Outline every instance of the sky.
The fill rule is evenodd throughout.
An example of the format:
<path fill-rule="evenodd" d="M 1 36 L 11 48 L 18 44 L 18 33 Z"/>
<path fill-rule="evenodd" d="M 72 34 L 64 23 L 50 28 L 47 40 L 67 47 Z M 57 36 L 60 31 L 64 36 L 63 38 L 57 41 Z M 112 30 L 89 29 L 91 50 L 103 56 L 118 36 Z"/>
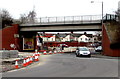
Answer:
<path fill-rule="evenodd" d="M 38 19 L 40 17 L 47 17 L 64 16 L 71 16 L 88 15 L 101 15 L 102 13 L 102 4 L 101 2 L 103 1 L 104 5 L 103 6 L 104 7 L 103 10 L 104 14 L 108 13 L 109 14 L 113 14 L 118 8 L 118 3 L 120 0 L 97 0 L 93 0 L 96 2 L 92 3 L 91 4 L 91 0 L 1 0 L 0 3 L 0 9 L 4 9 L 8 10 L 11 15 L 14 19 L 18 19 L 20 16 L 20 14 L 25 14 L 23 13 L 28 14 L 30 10 L 31 11 L 33 10 L 33 6 L 37 14 Z"/>

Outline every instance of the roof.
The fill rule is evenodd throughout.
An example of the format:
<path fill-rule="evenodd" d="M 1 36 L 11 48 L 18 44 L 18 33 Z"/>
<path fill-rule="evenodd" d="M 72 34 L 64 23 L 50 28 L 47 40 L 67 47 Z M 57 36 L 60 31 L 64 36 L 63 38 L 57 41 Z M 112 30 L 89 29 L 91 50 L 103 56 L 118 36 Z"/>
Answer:
<path fill-rule="evenodd" d="M 56 34 L 57 37 L 63 37 L 63 38 L 67 36 L 69 34 Z"/>
<path fill-rule="evenodd" d="M 72 34 L 73 37 L 79 37 L 84 34 Z"/>
<path fill-rule="evenodd" d="M 41 37 L 49 37 L 47 38 L 52 37 L 54 37 L 52 36 L 56 34 L 52 34 L 44 33 L 46 34 L 42 34 Z"/>

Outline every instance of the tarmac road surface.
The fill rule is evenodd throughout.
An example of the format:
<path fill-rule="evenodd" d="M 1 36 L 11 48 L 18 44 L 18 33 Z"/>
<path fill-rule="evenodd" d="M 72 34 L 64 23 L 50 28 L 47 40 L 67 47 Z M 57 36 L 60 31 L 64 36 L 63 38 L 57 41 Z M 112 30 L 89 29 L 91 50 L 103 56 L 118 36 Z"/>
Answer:
<path fill-rule="evenodd" d="M 112 59 L 102 58 L 98 58 L 90 57 L 92 58 L 82 57 L 77 57 L 73 54 L 56 54 L 52 55 L 48 55 L 40 56 L 41 58 L 42 59 L 38 62 L 36 63 L 40 63 L 33 66 L 26 67 L 26 68 L 13 71 L 7 72 L 2 74 L 3 77 L 118 77 L 118 59 Z"/>

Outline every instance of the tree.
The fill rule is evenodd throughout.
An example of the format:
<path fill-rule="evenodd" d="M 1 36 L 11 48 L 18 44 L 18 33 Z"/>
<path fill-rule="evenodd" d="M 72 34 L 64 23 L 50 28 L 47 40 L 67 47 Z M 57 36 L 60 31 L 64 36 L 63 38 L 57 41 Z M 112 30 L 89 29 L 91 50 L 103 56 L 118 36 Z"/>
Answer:
<path fill-rule="evenodd" d="M 13 18 L 12 18 L 7 10 L 3 9 L 4 10 L 0 10 L 0 16 L 2 20 L 2 29 L 9 25 L 11 25 L 13 22 Z"/>
<path fill-rule="evenodd" d="M 33 9 L 33 11 L 30 11 L 28 15 L 28 19 L 30 23 L 34 23 L 35 21 L 36 13 Z"/>
<path fill-rule="evenodd" d="M 20 17 L 20 21 L 22 24 L 29 23 L 35 23 L 36 13 L 34 10 L 32 11 L 31 11 L 27 14 L 21 14 Z"/>
<path fill-rule="evenodd" d="M 21 14 L 20 17 L 20 23 L 23 24 L 27 23 L 28 22 L 28 18 L 26 14 Z"/>

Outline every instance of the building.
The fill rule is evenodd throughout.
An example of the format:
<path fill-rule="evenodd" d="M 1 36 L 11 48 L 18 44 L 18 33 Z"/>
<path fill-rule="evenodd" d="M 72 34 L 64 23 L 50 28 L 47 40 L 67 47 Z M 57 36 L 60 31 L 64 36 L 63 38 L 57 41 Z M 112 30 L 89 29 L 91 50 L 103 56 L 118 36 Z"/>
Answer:
<path fill-rule="evenodd" d="M 58 34 L 60 33 L 56 34 L 56 42 L 64 42 L 68 39 L 66 39 L 67 34 Z"/>
<path fill-rule="evenodd" d="M 61 41 L 61 42 L 65 42 L 70 41 L 70 35 L 69 34 L 64 37 L 63 38 Z"/>
<path fill-rule="evenodd" d="M 87 35 L 83 35 L 78 38 L 78 42 L 89 42 L 89 37 L 85 36 Z"/>
<path fill-rule="evenodd" d="M 52 34 L 48 34 L 44 33 L 45 34 L 41 35 L 41 37 L 43 40 L 43 42 L 54 42 L 56 38 L 56 35 Z"/>

